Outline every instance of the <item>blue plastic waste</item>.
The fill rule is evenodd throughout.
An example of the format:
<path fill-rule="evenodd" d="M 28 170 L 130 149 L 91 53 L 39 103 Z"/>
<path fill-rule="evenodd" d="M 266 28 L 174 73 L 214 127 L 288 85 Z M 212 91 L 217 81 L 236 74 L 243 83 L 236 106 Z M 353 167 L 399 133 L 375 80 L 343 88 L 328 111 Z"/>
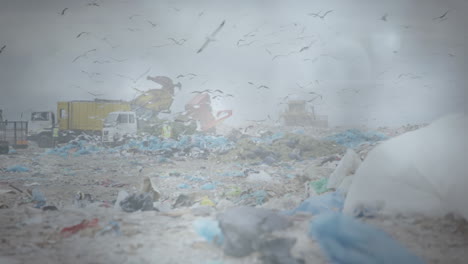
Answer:
<path fill-rule="evenodd" d="M 186 189 L 190 188 L 190 186 L 184 183 L 180 184 L 177 186 L 179 189 Z"/>
<path fill-rule="evenodd" d="M 297 208 L 290 211 L 283 212 L 286 214 L 292 215 L 298 212 L 307 212 L 316 215 L 328 212 L 341 212 L 343 208 L 344 202 L 344 197 L 341 193 L 337 192 L 329 192 L 322 195 L 313 196 L 303 201 Z"/>
<path fill-rule="evenodd" d="M 303 129 L 297 129 L 293 131 L 294 134 L 303 135 L 307 134 L 306 133 Z"/>
<path fill-rule="evenodd" d="M 87 149 L 81 149 L 77 151 L 76 151 L 74 155 L 77 156 L 89 154 L 92 153 Z"/>
<path fill-rule="evenodd" d="M 245 176 L 244 172 L 242 171 L 228 171 L 230 172 L 225 172 L 221 174 L 221 176 L 228 177 L 238 177 Z"/>
<path fill-rule="evenodd" d="M 32 201 L 36 203 L 34 207 L 36 208 L 40 208 L 44 206 L 46 204 L 46 200 L 45 196 L 41 191 L 37 189 L 33 189 L 31 194 L 32 196 Z"/>
<path fill-rule="evenodd" d="M 371 143 L 380 141 L 388 139 L 388 137 L 381 133 L 372 131 L 365 132 L 355 129 L 351 129 L 325 138 L 325 140 L 334 141 L 339 144 L 349 148 L 355 148 L 361 144 L 365 142 L 371 142 Z"/>
<path fill-rule="evenodd" d="M 9 167 L 5 170 L 7 171 L 10 172 L 28 172 L 29 170 L 30 169 L 26 167 L 21 165 L 15 165 L 13 166 Z"/>
<path fill-rule="evenodd" d="M 220 245 L 223 243 L 224 238 L 218 223 L 219 222 L 214 220 L 208 219 L 198 219 L 194 221 L 193 225 L 196 232 L 198 234 L 208 241 L 208 242 L 213 243 Z"/>
<path fill-rule="evenodd" d="M 72 154 L 75 156 L 86 155 L 94 153 L 103 151 L 103 148 L 98 147 L 92 143 L 85 140 L 75 140 L 63 146 L 48 150 L 44 153 L 48 154 L 60 156 L 65 158 Z M 73 150 L 75 151 L 70 151 Z"/>
<path fill-rule="evenodd" d="M 370 225 L 364 223 L 358 220 L 339 213 L 327 213 L 316 217 L 311 221 L 309 235 L 319 243 L 322 249 L 332 263 L 347 264 L 376 264 L 374 263 L 391 264 L 395 263 L 404 264 L 420 264 L 424 263 L 421 259 L 410 252 L 386 233 Z"/>
<path fill-rule="evenodd" d="M 206 183 L 200 187 L 202 188 L 200 189 L 205 190 L 212 190 L 216 188 L 215 184 L 211 183 Z"/>

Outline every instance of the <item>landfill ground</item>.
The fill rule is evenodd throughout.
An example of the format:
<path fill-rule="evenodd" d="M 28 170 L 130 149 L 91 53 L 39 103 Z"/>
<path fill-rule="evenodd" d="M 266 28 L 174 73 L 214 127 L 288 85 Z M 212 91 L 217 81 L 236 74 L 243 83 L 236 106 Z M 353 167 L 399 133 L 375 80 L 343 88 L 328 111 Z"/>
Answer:
<path fill-rule="evenodd" d="M 214 219 L 227 209 L 237 206 L 253 206 L 281 211 L 294 209 L 310 195 L 317 195 L 307 187 L 309 181 L 329 176 L 337 165 L 337 161 L 320 162 L 330 154 L 303 160 L 286 160 L 270 164 L 256 161 L 231 159 L 229 154 L 215 154 L 202 158 L 179 157 L 162 161 L 156 156 L 138 151 L 100 152 L 62 157 L 50 154 L 32 145 L 28 149 L 18 150 L 14 153 L 0 156 L 1 171 L 0 188 L 0 263 L 213 263 L 264 263 L 257 252 L 245 257 L 228 257 L 216 243 L 209 242 L 196 231 L 195 223 L 201 219 Z M 422 217 L 378 216 L 362 220 L 383 229 L 414 254 L 420 257 L 427 263 L 465 263 L 468 258 L 468 226 L 466 222 L 450 216 L 440 219 L 430 219 Z M 308 236 L 310 220 L 315 216 L 308 214 L 300 214 L 287 217 L 293 222 L 292 226 L 275 234 L 280 237 L 291 237 L 297 240 L 290 254 L 306 263 L 328 263 L 324 254 L 316 241 Z M 124 190 L 129 193 L 138 193 L 146 176 L 150 178 L 152 186 L 160 193 L 159 200 L 154 203 L 155 210 L 147 211 L 125 212 L 114 205 L 120 191 Z M 46 205 L 55 206 L 58 210 L 36 209 L 28 190 L 39 189 L 46 199 Z M 98 224 L 72 234 L 65 233 L 62 229 L 98 218 Z M 24 172 L 11 172 L 6 169 L 19 164 L 29 169 Z M 79 191 L 83 197 L 89 193 L 90 200 L 76 198 Z M 178 198 L 182 194 L 188 195 L 182 204 Z M 261 171 L 255 178 L 249 171 Z M 107 228 L 110 222 L 116 224 L 117 228 Z"/>

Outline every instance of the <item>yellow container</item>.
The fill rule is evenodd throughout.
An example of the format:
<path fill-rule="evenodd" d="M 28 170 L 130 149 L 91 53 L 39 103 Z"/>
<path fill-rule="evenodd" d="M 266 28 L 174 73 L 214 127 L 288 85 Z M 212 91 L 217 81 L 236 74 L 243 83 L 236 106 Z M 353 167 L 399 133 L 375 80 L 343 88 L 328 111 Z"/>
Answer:
<path fill-rule="evenodd" d="M 80 101 L 58 102 L 57 107 L 57 118 L 59 126 L 59 130 L 71 130 L 94 131 L 101 131 L 103 127 L 103 123 L 108 114 L 112 112 L 123 111 L 130 111 L 131 109 L 130 104 L 122 101 L 100 100 L 93 101 Z"/>

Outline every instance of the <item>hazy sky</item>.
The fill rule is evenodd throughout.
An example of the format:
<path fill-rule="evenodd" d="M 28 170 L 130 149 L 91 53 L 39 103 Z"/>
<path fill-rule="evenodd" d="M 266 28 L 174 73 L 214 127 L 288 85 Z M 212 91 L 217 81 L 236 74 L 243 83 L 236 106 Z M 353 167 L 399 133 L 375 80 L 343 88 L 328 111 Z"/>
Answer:
<path fill-rule="evenodd" d="M 239 124 L 244 120 L 276 118 L 285 106 L 281 98 L 289 94 L 291 98 L 313 99 L 309 92 L 319 93 L 323 97 L 313 102 L 317 113 L 329 116 L 331 125 L 367 124 L 372 125 L 394 125 L 430 121 L 449 112 L 465 110 L 467 98 L 467 78 L 468 0 L 418 0 L 378 1 L 374 0 L 310 1 L 154 1 L 0 0 L 0 48 L 7 45 L 0 54 L 0 107 L 8 119 L 19 119 L 22 112 L 56 109 L 56 102 L 63 100 L 91 100 L 95 97 L 88 93 L 102 94 L 98 98 L 132 100 L 137 93 L 133 88 L 144 90 L 159 87 L 144 76 L 135 82 L 120 75 L 135 79 L 147 71 L 150 76 L 164 75 L 182 83 L 182 90 L 176 93 L 173 111 L 179 111 L 192 96 L 192 91 L 206 89 L 220 89 L 236 97 L 214 99 L 214 110 L 233 109 L 234 115 L 227 123 Z M 202 53 L 196 53 L 207 37 L 215 30 L 224 19 L 226 24 Z M 322 19 L 309 14 L 333 10 Z M 179 74 L 196 73 L 196 78 L 176 78 Z M 179 46 L 168 38 L 185 41 Z M 255 88 L 261 85 L 269 86 L 269 90 Z M 91 50 L 87 55 L 76 59 L 80 55 Z M 434 19 L 448 12 L 442 19 Z"/>

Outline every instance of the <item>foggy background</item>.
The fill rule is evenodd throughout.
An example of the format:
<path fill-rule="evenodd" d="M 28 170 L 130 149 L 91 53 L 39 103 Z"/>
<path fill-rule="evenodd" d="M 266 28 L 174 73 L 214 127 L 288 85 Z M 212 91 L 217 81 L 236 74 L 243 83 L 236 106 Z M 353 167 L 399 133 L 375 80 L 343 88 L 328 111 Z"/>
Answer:
<path fill-rule="evenodd" d="M 156 83 L 146 80 L 146 76 L 167 76 L 182 84 L 182 89 L 176 92 L 172 112 L 182 111 L 185 103 L 194 96 L 193 91 L 208 89 L 219 89 L 235 96 L 213 99 L 213 110 L 233 109 L 233 116 L 225 121 L 229 125 L 241 125 L 244 120 L 276 119 L 286 106 L 284 97 L 309 100 L 315 98 L 314 92 L 323 96 L 312 102 L 318 115 L 328 115 L 330 125 L 361 125 L 378 126 L 428 122 L 447 113 L 465 110 L 466 100 L 468 18 L 468 0 L 375 1 L 371 0 L 342 1 L 124 1 L 0 0 L 0 48 L 6 45 L 0 54 L 0 107 L 8 120 L 27 120 L 29 111 L 56 111 L 56 101 L 106 99 L 131 100 L 139 94 L 134 88 L 141 90 L 159 88 Z M 225 19 L 225 25 L 201 53 L 196 53 L 206 39 Z M 331 10 L 324 18 L 310 14 Z M 264 84 L 271 89 L 257 88 Z"/>

